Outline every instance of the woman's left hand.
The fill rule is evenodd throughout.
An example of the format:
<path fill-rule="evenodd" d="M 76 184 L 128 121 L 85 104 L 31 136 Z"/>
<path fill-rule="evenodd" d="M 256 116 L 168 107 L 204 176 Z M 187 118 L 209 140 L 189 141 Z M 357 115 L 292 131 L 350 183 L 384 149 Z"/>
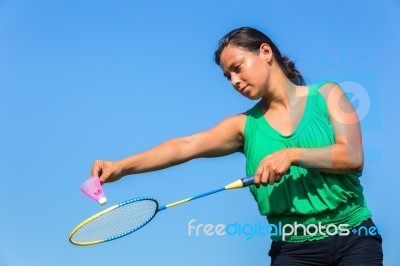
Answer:
<path fill-rule="evenodd" d="M 271 184 L 279 182 L 284 174 L 286 174 L 292 164 L 291 153 L 291 149 L 284 149 L 275 152 L 265 157 L 260 163 L 255 173 L 254 178 L 254 183 L 257 188 L 260 184 L 264 185 Z"/>

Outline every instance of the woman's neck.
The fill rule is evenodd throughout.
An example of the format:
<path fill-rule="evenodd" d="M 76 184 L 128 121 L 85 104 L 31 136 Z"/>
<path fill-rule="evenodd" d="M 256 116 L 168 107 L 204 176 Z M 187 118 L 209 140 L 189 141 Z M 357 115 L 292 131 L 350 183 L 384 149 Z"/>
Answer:
<path fill-rule="evenodd" d="M 296 99 L 296 85 L 291 82 L 286 76 L 281 69 L 275 73 L 271 73 L 271 76 L 275 78 L 270 80 L 268 88 L 264 96 L 262 97 L 261 104 L 269 109 L 286 109 L 292 104 L 290 103 Z"/>

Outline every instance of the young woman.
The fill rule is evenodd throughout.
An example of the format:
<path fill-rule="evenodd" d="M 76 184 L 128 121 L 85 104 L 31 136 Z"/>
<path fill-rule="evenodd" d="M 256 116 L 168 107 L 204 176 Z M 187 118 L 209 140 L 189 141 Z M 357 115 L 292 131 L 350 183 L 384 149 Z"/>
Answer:
<path fill-rule="evenodd" d="M 244 27 L 232 31 L 221 40 L 215 55 L 215 62 L 220 65 L 224 75 L 238 92 L 250 99 L 260 99 L 256 105 L 244 113 L 229 117 L 211 129 L 191 136 L 169 140 L 150 150 L 118 161 L 95 161 L 90 176 L 99 176 L 103 182 L 115 181 L 127 175 L 157 170 L 180 164 L 195 158 L 224 156 L 236 152 L 243 152 L 246 157 L 246 171 L 249 176 L 254 175 L 254 185 L 250 189 L 258 205 L 261 214 L 266 216 L 270 225 L 285 229 L 279 234 L 272 234 L 272 245 L 269 253 L 272 265 L 382 265 L 382 240 L 379 234 L 351 233 L 363 227 L 372 228 L 371 214 L 366 205 L 359 179 L 363 169 L 363 149 L 359 122 L 357 114 L 339 86 L 329 81 L 305 87 L 303 78 L 288 58 L 282 56 L 275 44 L 264 34 L 256 29 Z"/>

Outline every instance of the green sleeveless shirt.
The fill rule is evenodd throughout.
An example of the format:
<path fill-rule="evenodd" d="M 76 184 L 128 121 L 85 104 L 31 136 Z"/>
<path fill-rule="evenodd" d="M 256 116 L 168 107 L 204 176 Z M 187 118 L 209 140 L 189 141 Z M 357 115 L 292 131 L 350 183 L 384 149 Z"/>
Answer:
<path fill-rule="evenodd" d="M 290 166 L 290 172 L 283 176 L 280 182 L 271 185 L 256 187 L 250 185 L 250 190 L 258 204 L 260 213 L 266 216 L 271 229 L 271 239 L 292 242 L 301 242 L 322 239 L 341 232 L 336 227 L 341 224 L 347 224 L 346 228 L 350 230 L 360 224 L 365 220 L 371 217 L 371 213 L 367 208 L 363 194 L 363 189 L 359 180 L 361 173 L 332 174 L 304 168 L 297 166 Z M 318 148 L 334 144 L 334 131 L 329 119 L 327 106 L 325 99 L 318 90 L 326 82 L 309 86 L 309 91 L 303 116 L 294 132 L 288 136 L 281 134 L 269 125 L 258 104 L 248 111 L 246 121 L 244 133 L 244 153 L 246 157 L 246 172 L 248 176 L 253 176 L 259 164 L 264 157 L 276 151 L 287 148 Z M 286 224 L 293 226 L 297 224 L 303 224 L 307 229 L 301 230 L 305 227 L 298 227 L 297 234 L 288 236 L 283 239 L 279 228 Z M 330 234 L 324 233 L 319 233 L 315 226 L 328 226 Z"/>

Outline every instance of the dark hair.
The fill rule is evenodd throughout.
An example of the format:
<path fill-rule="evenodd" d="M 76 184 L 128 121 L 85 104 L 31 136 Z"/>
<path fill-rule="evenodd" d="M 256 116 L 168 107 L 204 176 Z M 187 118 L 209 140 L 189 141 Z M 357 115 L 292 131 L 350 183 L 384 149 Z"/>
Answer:
<path fill-rule="evenodd" d="M 276 45 L 272 42 L 270 38 L 263 33 L 253 28 L 247 27 L 243 27 L 234 30 L 230 32 L 222 38 L 219 42 L 218 48 L 215 52 L 215 62 L 220 66 L 220 59 L 222 51 L 229 45 L 231 44 L 241 48 L 243 48 L 251 52 L 259 53 L 259 51 L 261 44 L 266 43 L 271 47 L 273 55 L 276 60 L 287 77 L 290 80 L 297 85 L 304 85 L 305 83 L 304 79 L 301 73 L 295 68 L 295 63 L 285 56 L 282 56 L 279 50 Z"/>

